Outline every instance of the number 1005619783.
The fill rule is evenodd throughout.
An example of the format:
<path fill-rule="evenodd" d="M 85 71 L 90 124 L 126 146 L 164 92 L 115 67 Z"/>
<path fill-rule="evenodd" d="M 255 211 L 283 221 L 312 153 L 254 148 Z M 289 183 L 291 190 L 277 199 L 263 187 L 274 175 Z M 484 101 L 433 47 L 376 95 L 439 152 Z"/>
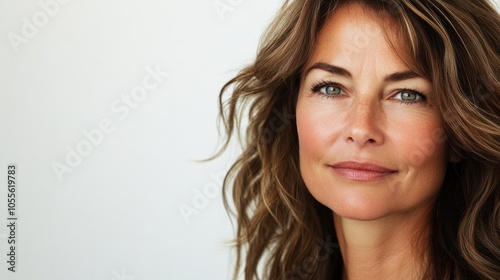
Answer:
<path fill-rule="evenodd" d="M 16 174 L 17 170 L 15 165 L 9 165 L 8 168 L 7 172 L 8 194 L 8 201 L 7 199 L 8 207 L 8 213 L 11 217 L 15 216 L 16 204 Z"/>

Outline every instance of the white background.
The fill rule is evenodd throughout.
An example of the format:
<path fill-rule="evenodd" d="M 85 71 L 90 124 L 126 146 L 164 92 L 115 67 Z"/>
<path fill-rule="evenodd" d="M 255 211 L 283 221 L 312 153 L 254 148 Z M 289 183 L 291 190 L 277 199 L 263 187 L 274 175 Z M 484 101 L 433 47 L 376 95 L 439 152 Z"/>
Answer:
<path fill-rule="evenodd" d="M 96 280 L 205 279 L 229 279 L 232 271 L 230 249 L 224 244 L 235 235 L 221 201 L 220 180 L 232 156 L 231 152 L 214 161 L 204 163 L 196 162 L 213 154 L 218 144 L 217 121 L 217 99 L 221 86 L 254 58 L 260 36 L 281 2 L 265 0 L 180 1 L 166 0 L 76 0 L 50 7 L 53 14 L 44 19 L 44 10 L 37 1 L 0 1 L 0 196 L 0 279 L 45 280 L 91 279 Z M 16 274 L 8 271 L 7 256 L 9 252 L 7 220 L 7 165 L 17 163 L 17 230 Z M 169 74 L 133 108 L 127 116 L 110 108 L 115 101 L 122 108 L 121 95 L 130 96 L 134 87 L 141 86 L 149 67 Z M 81 131 L 95 131 L 103 119 L 109 119 L 114 129 L 89 149 L 82 149 L 89 154 L 69 166 L 66 161 L 68 150 L 76 150 L 87 139 Z M 53 168 L 54 162 L 70 167 L 71 172 L 63 172 L 60 181 Z M 225 5 L 230 9 L 218 13 L 213 4 Z M 197 210 L 190 215 L 182 215 L 180 208 Z M 26 27 L 32 23 L 37 30 Z"/>
<path fill-rule="evenodd" d="M 197 0 L 174 1 L 170 0 L 73 0 L 61 5 L 43 21 L 44 10 L 36 0 L 0 1 L 0 179 L 0 280 L 79 280 L 229 279 L 232 267 L 230 251 L 224 243 L 235 235 L 221 201 L 220 181 L 234 155 L 230 153 L 206 164 L 195 161 L 212 155 L 217 146 L 217 99 L 220 87 L 254 57 L 260 35 L 282 1 L 278 0 Z M 16 273 L 7 271 L 8 238 L 7 217 L 7 165 L 17 163 L 17 230 Z M 113 104 L 123 107 L 121 96 L 131 96 L 133 90 L 149 75 L 148 68 L 170 73 L 134 107 L 126 117 L 112 108 Z M 108 118 L 115 130 L 102 136 L 80 160 L 69 167 L 66 160 L 70 150 L 75 150 L 87 140 L 82 131 L 95 131 L 101 122 Z M 59 180 L 53 164 L 66 165 L 72 172 L 63 172 Z M 224 10 L 217 12 L 214 3 Z M 39 0 L 47 3 L 55 0 Z"/>

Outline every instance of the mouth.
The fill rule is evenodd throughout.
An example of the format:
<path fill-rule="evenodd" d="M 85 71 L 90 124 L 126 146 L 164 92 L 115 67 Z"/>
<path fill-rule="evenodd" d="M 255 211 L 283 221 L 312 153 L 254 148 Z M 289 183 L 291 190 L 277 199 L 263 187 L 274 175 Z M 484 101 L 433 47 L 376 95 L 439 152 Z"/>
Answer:
<path fill-rule="evenodd" d="M 339 175 L 345 179 L 359 181 L 372 181 L 384 178 L 388 176 L 397 172 L 397 171 L 375 164 L 367 162 L 357 162 L 350 161 L 346 162 L 342 162 L 332 165 L 328 165 Z"/>

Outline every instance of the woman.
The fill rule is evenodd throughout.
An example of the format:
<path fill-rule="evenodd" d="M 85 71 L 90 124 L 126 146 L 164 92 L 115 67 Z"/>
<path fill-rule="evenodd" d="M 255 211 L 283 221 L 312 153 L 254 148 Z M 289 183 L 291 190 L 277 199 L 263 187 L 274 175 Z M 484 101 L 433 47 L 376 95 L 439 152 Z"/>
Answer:
<path fill-rule="evenodd" d="M 220 99 L 222 119 L 229 136 L 239 133 L 244 114 L 248 116 L 243 152 L 229 171 L 224 184 L 224 193 L 231 192 L 237 223 L 237 265 L 235 279 L 243 269 L 244 278 L 285 279 L 500 279 L 500 121 L 500 16 L 488 1 L 428 0 L 338 1 L 306 0 L 286 2 L 265 34 L 254 63 L 243 70 L 223 87 Z M 225 196 L 226 208 L 231 209 L 229 198 Z M 231 93 L 226 102 L 224 93 Z"/>

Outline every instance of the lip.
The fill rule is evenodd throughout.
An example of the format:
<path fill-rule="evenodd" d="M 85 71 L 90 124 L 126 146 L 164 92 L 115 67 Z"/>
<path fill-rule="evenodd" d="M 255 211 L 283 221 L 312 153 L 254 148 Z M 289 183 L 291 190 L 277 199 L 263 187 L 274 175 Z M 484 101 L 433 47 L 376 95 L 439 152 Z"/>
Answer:
<path fill-rule="evenodd" d="M 344 162 L 340 162 L 333 165 L 329 165 L 337 174 L 344 178 L 349 180 L 362 181 L 372 181 L 376 180 L 381 179 L 396 172 L 396 171 L 373 163 L 367 162 L 363 162 L 348 161 Z"/>

